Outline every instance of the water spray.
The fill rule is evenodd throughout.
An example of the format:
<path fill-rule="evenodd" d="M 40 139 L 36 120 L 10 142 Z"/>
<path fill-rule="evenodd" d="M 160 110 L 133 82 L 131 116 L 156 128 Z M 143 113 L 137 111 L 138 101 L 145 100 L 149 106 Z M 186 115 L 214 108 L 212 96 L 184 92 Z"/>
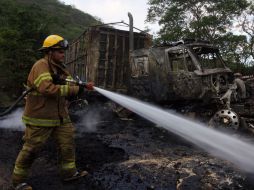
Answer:
<path fill-rule="evenodd" d="M 96 87 L 94 87 L 95 90 L 113 101 L 135 113 L 160 126 L 180 136 L 205 150 L 210 153 L 223 159 L 230 161 L 242 169 L 250 173 L 254 173 L 254 146 L 251 144 L 243 141 L 224 133 L 214 130 L 216 129 L 209 128 L 203 125 L 171 113 L 153 105 L 139 101 L 139 100 L 115 93 Z"/>

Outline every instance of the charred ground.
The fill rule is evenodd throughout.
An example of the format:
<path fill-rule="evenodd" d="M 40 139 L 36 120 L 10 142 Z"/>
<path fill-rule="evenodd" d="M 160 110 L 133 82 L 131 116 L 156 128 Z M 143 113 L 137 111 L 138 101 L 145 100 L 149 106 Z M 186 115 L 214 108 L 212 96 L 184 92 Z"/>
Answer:
<path fill-rule="evenodd" d="M 73 183 L 62 183 L 57 171 L 57 156 L 55 144 L 50 140 L 41 151 L 33 165 L 29 181 L 33 186 L 35 190 L 50 190 L 61 189 L 65 190 L 128 189 L 168 189 L 166 190 L 176 189 L 254 189 L 251 176 L 239 170 L 231 164 L 229 162 L 215 158 L 204 151 L 197 148 L 184 140 L 165 130 L 157 127 L 153 124 L 137 116 L 133 116 L 131 120 L 122 120 L 115 116 L 110 110 L 107 104 L 89 105 L 82 112 L 74 113 L 73 118 L 77 127 L 76 147 L 77 153 L 77 166 L 90 172 L 88 176 Z M 22 132 L 0 129 L 0 189 L 6 189 L 10 184 L 11 174 L 16 157 L 22 145 Z M 80 122 L 82 117 L 90 113 L 92 109 L 93 115 L 99 115 L 98 121 L 93 121 L 93 128 L 96 124 L 96 130 L 90 128 L 87 130 L 84 123 Z"/>

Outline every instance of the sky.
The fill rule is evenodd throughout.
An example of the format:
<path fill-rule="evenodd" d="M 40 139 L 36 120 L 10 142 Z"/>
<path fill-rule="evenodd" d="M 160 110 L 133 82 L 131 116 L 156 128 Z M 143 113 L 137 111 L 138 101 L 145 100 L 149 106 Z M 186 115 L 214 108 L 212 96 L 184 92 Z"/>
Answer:
<path fill-rule="evenodd" d="M 108 23 L 124 21 L 127 23 L 129 22 L 128 16 L 128 12 L 129 12 L 133 15 L 134 25 L 136 27 L 142 30 L 145 30 L 147 26 L 152 31 L 148 33 L 150 33 L 154 36 L 159 29 L 159 27 L 157 23 L 154 24 L 146 23 L 145 22 L 148 10 L 147 0 L 59 0 L 67 5 L 72 5 L 76 8 L 80 10 L 93 16 L 99 17 L 104 23 Z"/>

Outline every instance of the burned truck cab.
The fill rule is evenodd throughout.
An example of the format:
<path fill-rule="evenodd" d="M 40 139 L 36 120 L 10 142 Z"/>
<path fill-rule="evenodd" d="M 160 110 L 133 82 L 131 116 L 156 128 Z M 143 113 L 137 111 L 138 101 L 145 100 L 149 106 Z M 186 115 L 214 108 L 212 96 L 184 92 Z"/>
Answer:
<path fill-rule="evenodd" d="M 131 84 L 132 92 L 135 96 L 158 101 L 168 101 L 166 102 L 181 100 L 195 100 L 210 101 L 219 98 L 226 92 L 233 81 L 233 76 L 231 70 L 225 66 L 224 62 L 221 57 L 218 49 L 206 41 L 186 40 L 182 40 L 171 44 L 159 47 L 154 47 L 147 49 L 135 50 L 131 55 Z"/>

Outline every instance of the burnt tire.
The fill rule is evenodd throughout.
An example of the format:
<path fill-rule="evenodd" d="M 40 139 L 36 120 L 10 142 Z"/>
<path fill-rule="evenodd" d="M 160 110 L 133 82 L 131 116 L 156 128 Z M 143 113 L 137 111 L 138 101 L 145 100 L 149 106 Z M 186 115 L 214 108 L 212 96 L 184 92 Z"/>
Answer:
<path fill-rule="evenodd" d="M 215 128 L 226 128 L 236 130 L 239 128 L 240 124 L 239 118 L 237 114 L 234 111 L 226 109 L 222 109 L 224 110 L 220 110 L 214 114 L 214 115 L 210 120 L 208 124 L 210 127 Z"/>

